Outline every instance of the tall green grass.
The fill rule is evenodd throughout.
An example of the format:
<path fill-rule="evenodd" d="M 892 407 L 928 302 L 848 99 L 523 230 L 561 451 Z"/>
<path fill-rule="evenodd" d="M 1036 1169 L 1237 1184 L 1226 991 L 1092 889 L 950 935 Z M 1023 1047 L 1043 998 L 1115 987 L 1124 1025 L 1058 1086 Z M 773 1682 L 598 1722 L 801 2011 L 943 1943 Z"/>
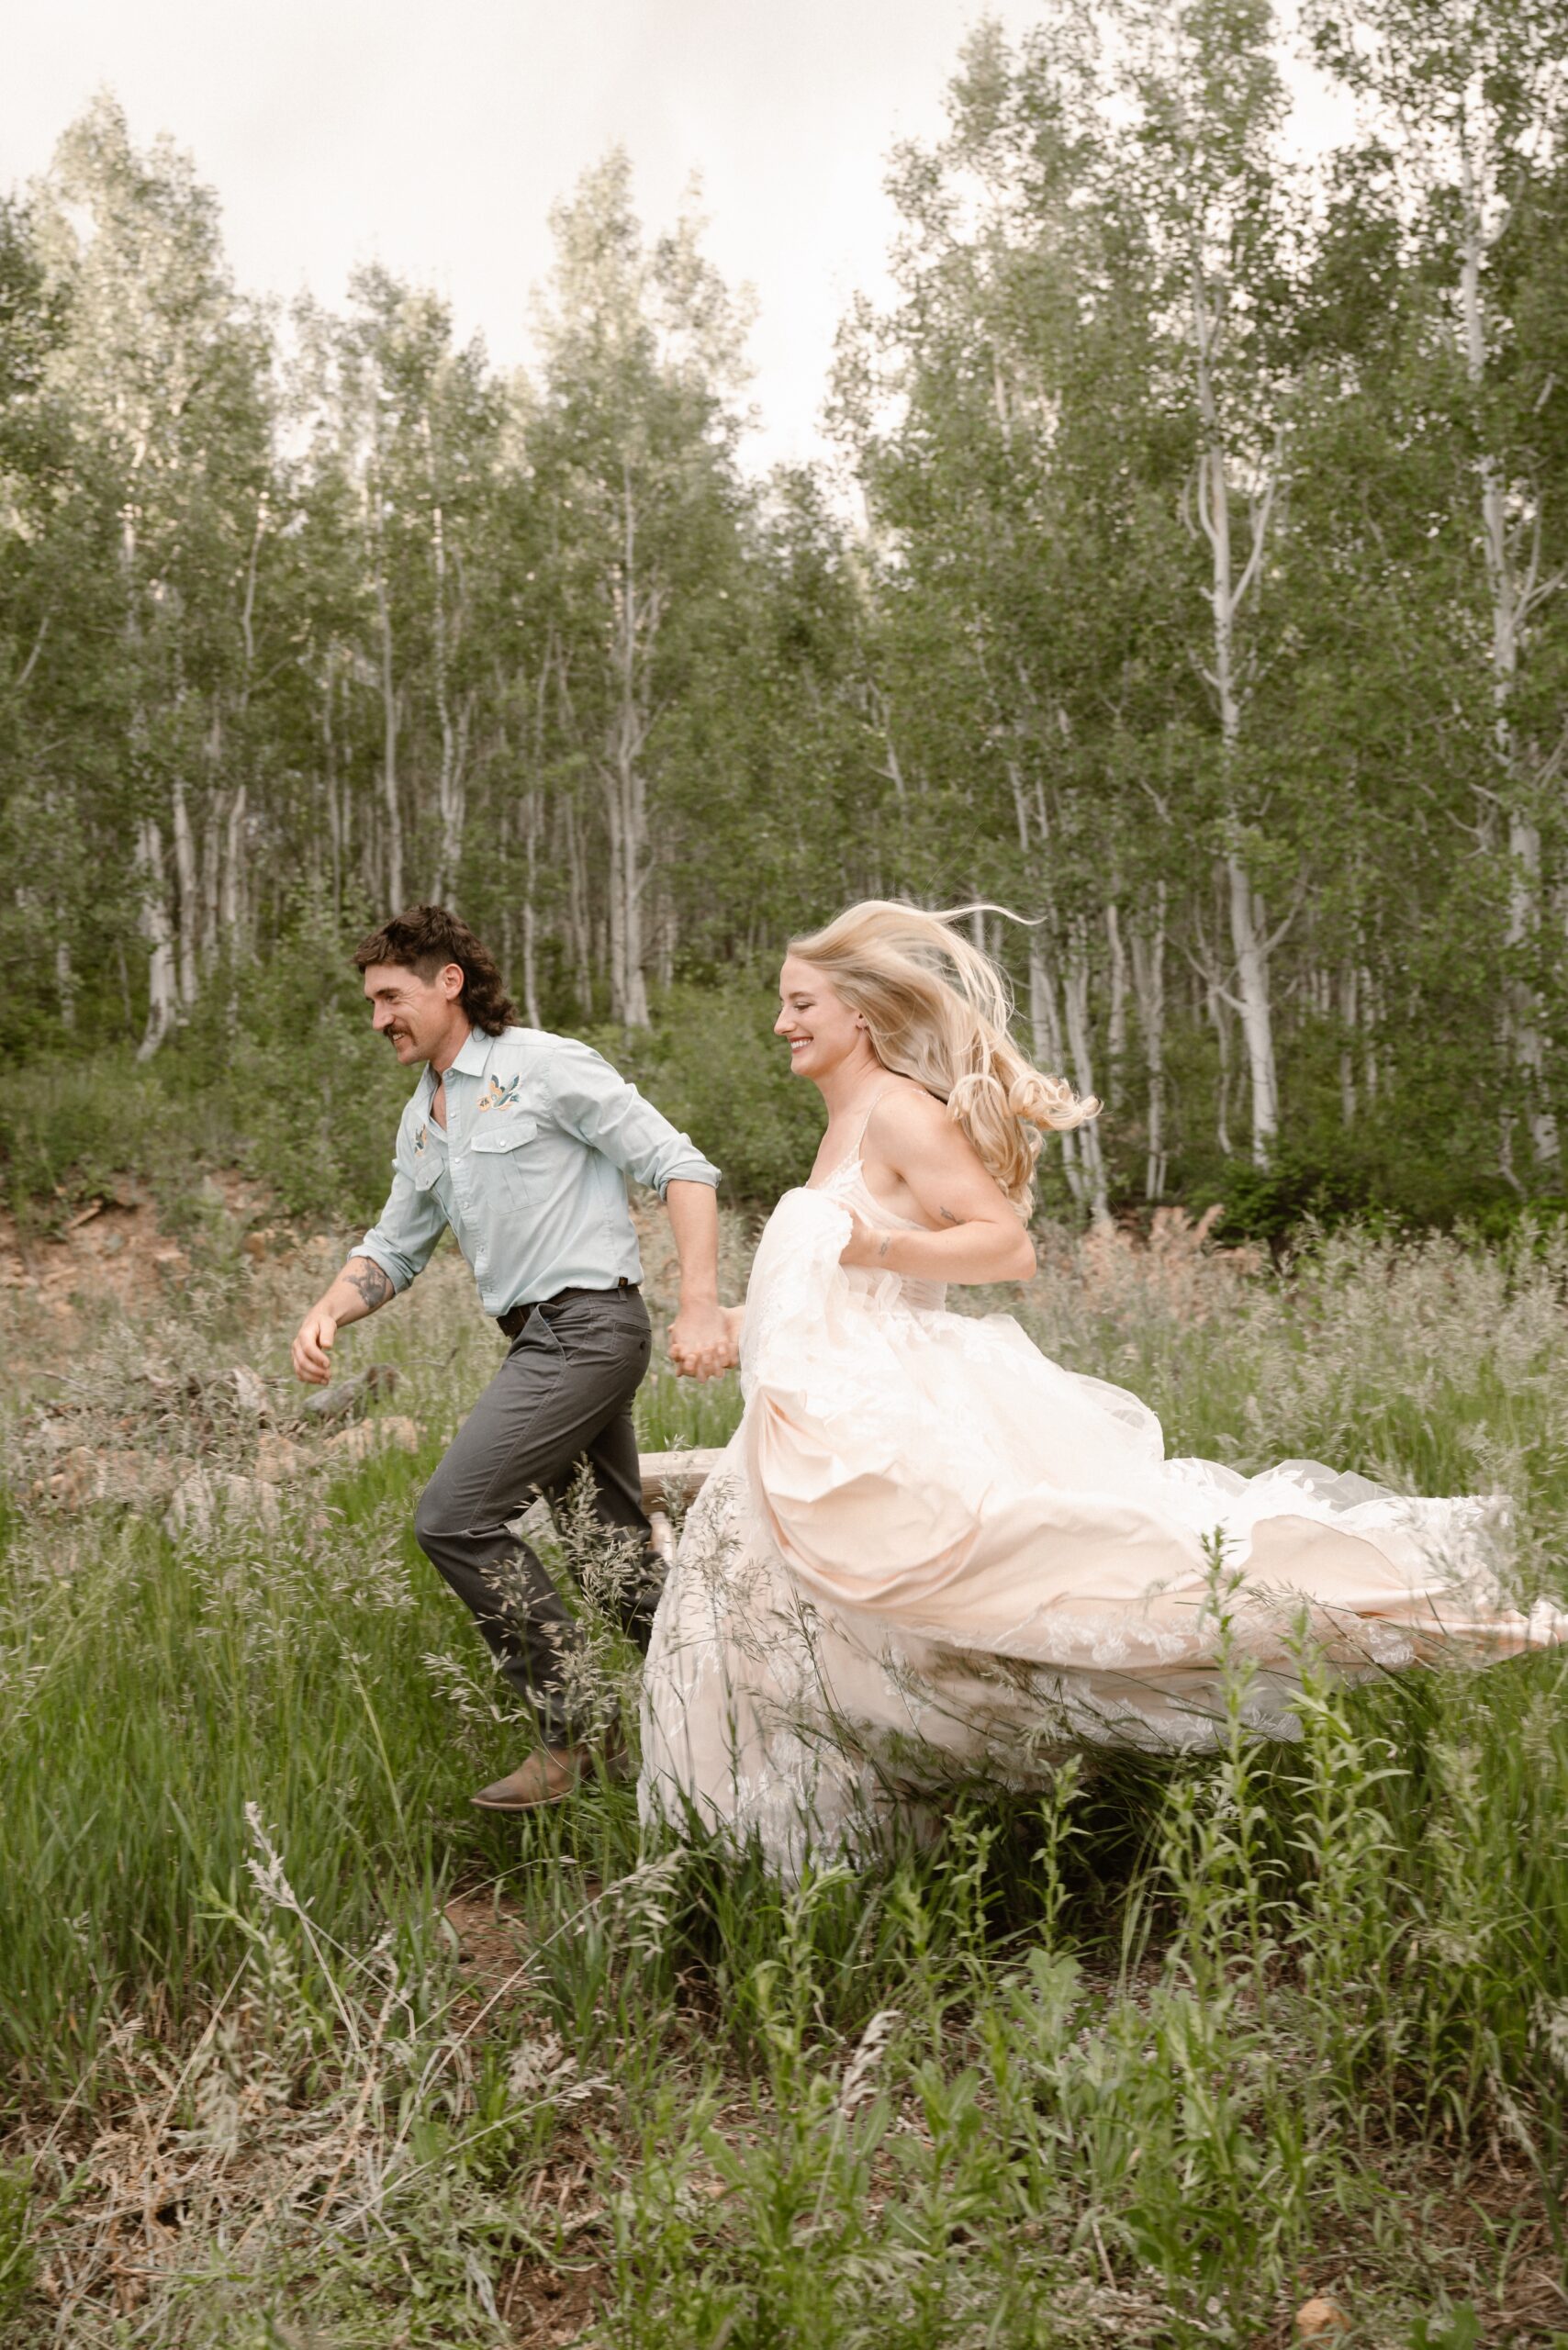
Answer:
<path fill-rule="evenodd" d="M 254 1468 L 255 1432 L 215 1420 L 200 1382 L 244 1353 L 287 1406 L 282 1342 L 315 1276 L 236 1267 L 155 1329 L 107 1334 L 55 1387 L 69 1414 L 11 1419 L 0 1606 L 0 2039 L 6 2080 L 0 2193 L 0 2337 L 22 2344 L 490 2344 L 574 2336 L 631 2350 L 1276 2342 L 1309 2293 L 1328 2294 L 1364 2343 L 1562 2342 L 1568 2003 L 1568 1660 L 1542 1656 L 1473 1677 L 1415 1674 L 1347 1695 L 1307 1671 L 1299 1746 L 1230 1741 L 1203 1763 L 1084 1758 L 1031 1801 L 976 1790 L 871 1872 L 829 1868 L 781 1888 L 750 1854 L 644 1839 L 629 1785 L 603 1773 L 551 1813 L 486 1819 L 466 1798 L 524 1745 L 468 1625 L 410 1542 L 417 1487 L 497 1354 L 455 1264 L 343 1349 L 397 1361 L 422 1448 L 304 1478 L 273 1528 L 240 1510 L 201 1539 L 167 1532 L 161 1501 L 66 1510 L 31 1497 L 62 1426 L 158 1463 Z M 1434 1491 L 1507 1482 L 1519 1501 L 1527 1578 L 1561 1590 L 1568 1402 L 1563 1261 L 1526 1237 L 1506 1255 L 1337 1236 L 1282 1279 L 1200 1251 L 1178 1225 L 1154 1248 L 1062 1243 L 1022 1310 L 1058 1356 L 1137 1387 L 1163 1412 L 1173 1445 L 1252 1463 L 1306 1452 Z M 732 1385 L 695 1391 L 655 1378 L 644 1394 L 645 1443 L 719 1442 L 739 1408 Z M 607 1685 L 630 1687 L 635 1662 L 596 1628 Z"/>

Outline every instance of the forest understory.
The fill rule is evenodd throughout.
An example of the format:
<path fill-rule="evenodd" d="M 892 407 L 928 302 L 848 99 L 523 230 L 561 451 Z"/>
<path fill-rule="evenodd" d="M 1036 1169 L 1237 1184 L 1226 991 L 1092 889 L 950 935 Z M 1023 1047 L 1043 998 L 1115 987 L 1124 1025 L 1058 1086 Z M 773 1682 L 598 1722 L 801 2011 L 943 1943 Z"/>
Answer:
<path fill-rule="evenodd" d="M 381 1202 L 407 1079 L 369 1030 L 352 946 L 401 903 L 442 900 L 494 948 L 521 1019 L 596 1045 L 722 1169 L 726 1293 L 738 1296 L 757 1211 L 809 1169 L 820 1124 L 770 1032 L 786 944 L 866 895 L 954 908 L 1012 982 L 1020 1044 L 1105 1111 L 1045 1154 L 1036 1280 L 996 1298 L 1059 1360 L 1136 1389 L 1182 1451 L 1251 1467 L 1307 1455 L 1412 1492 L 1514 1496 L 1521 1596 L 1568 1592 L 1568 0 L 1045 0 L 1025 38 L 978 25 L 956 54 L 943 131 L 887 159 L 897 228 L 883 304 L 853 303 L 824 390 L 821 459 L 760 476 L 749 458 L 745 301 L 713 268 L 697 217 L 644 226 L 619 150 L 563 198 L 530 366 L 502 372 L 430 288 L 365 267 L 337 307 L 259 301 L 235 282 L 201 165 L 101 94 L 0 216 L 0 2339 L 9 2350 L 1100 2350 L 1568 2346 L 1568 1662 L 1304 1687 L 1301 1741 L 1175 1764 L 1070 1756 L 1030 1800 L 968 1790 L 935 1838 L 781 1891 L 746 1857 L 645 1837 L 628 1783 L 601 1774 L 546 1816 L 499 1824 L 467 1797 L 521 1755 L 478 1640 L 412 1542 L 413 1501 L 498 1349 L 452 1249 L 370 1330 L 347 1333 L 334 1412 L 314 1415 L 287 1373 L 287 1337 Z M 722 1442 L 740 1399 L 654 1373 L 639 1404 L 645 1449 Z M 589 1604 L 584 1636 L 605 1709 L 635 1726 L 635 1661 Z M 1307 65 L 1350 107 L 1340 145 L 1305 152 L 1290 111 Z M 644 1218 L 652 1298 L 668 1306 L 662 1221 Z"/>
<path fill-rule="evenodd" d="M 319 1420 L 286 1373 L 286 1336 L 345 1236 L 291 1226 L 259 1188 L 216 1178 L 200 1222 L 94 1251 L 107 1208 L 55 1239 L 24 1236 L 0 1301 L 8 1364 L 0 1658 L 6 1904 L 0 1919 L 0 2337 L 17 2344 L 340 2350 L 372 2344 L 964 2345 L 1338 2342 L 1418 2350 L 1568 2341 L 1562 2235 L 1568 2173 L 1568 1734 L 1562 1661 L 1542 1656 L 1477 1676 L 1423 1672 L 1355 1695 L 1309 1687 L 1299 1747 L 1229 1747 L 1201 1765 L 1070 1758 L 1038 1799 L 961 1801 L 937 1841 L 781 1892 L 749 1862 L 643 1836 L 628 1784 L 601 1775 L 547 1817 L 487 1822 L 465 1800 L 523 1746 L 469 1626 L 411 1544 L 415 1493 L 499 1347 L 449 1248 L 405 1302 L 342 1344 L 343 1416 Z M 1148 1237 L 1045 1226 L 1036 1281 L 999 1297 L 1058 1358 L 1137 1387 L 1164 1416 L 1170 1444 L 1237 1462 L 1308 1453 L 1427 1492 L 1506 1485 L 1518 1498 L 1524 1584 L 1568 1588 L 1568 1251 L 1528 1230 L 1502 1248 L 1343 1231 L 1301 1248 L 1283 1271 L 1169 1213 Z M 641 1398 L 645 1448 L 721 1440 L 738 1399 L 655 1373 Z M 636 1661 L 589 1609 L 588 1637 L 606 1705 L 631 1703 Z M 747 1227 L 726 1219 L 726 1287 L 744 1278 Z M 655 1304 L 668 1301 L 658 1218 L 645 1221 Z"/>
<path fill-rule="evenodd" d="M 1043 1 L 1018 39 L 982 23 L 956 47 L 942 131 L 886 159 L 896 223 L 884 300 L 851 302 L 823 387 L 820 454 L 762 476 L 751 458 L 746 297 L 714 268 L 697 214 L 645 225 L 619 149 L 562 196 L 527 368 L 500 370 L 430 287 L 360 268 L 338 308 L 258 300 L 233 277 L 217 196 L 172 138 L 140 145 L 112 94 L 64 126 L 49 171 L 0 199 L 0 1037 L 72 1123 L 72 1086 L 131 1102 L 130 1075 L 174 1061 L 173 1093 L 241 1086 L 295 1213 L 342 1212 L 316 1132 L 290 1163 L 296 1071 L 342 1058 L 347 947 L 404 902 L 450 901 L 494 948 L 526 1023 L 596 1035 L 705 1122 L 736 1201 L 773 1197 L 799 1161 L 796 1115 L 752 1069 L 784 945 L 867 895 L 969 907 L 974 939 L 1007 968 L 1034 1058 L 1109 1108 L 1054 1157 L 1052 1203 L 1084 1216 L 1226 1196 L 1257 1225 L 1373 1207 L 1424 1224 L 1564 1198 L 1568 498 L 1568 35 L 1562 0 Z M 1294 114 L 1307 75 L 1341 106 L 1338 143 L 1305 147 Z"/>

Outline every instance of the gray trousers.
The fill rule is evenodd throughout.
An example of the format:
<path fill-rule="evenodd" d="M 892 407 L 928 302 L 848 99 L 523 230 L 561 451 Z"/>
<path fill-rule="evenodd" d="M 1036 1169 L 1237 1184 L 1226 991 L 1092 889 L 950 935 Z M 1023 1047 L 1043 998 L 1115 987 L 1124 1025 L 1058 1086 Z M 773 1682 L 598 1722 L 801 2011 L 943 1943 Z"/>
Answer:
<path fill-rule="evenodd" d="M 579 1726 L 562 1685 L 562 1656 L 578 1639 L 569 1612 L 537 1554 L 508 1527 L 542 1494 L 552 1505 L 566 1499 L 587 1465 L 596 1519 L 613 1536 L 633 1537 L 633 1565 L 611 1605 L 627 1630 L 645 1651 L 663 1574 L 644 1510 L 631 1404 L 650 1361 L 650 1326 L 642 1297 L 633 1292 L 575 1294 L 535 1308 L 427 1484 L 418 1506 L 415 1535 L 425 1554 L 472 1612 L 509 1684 L 533 1707 L 545 1743 L 564 1744 Z"/>

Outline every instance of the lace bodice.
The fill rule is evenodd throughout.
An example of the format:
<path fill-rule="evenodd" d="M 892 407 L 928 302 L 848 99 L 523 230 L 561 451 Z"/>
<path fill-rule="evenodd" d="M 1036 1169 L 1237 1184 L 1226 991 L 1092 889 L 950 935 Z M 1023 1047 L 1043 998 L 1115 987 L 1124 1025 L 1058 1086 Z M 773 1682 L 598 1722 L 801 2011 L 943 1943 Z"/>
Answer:
<path fill-rule="evenodd" d="M 924 1232 L 930 1228 L 917 1221 L 896 1214 L 871 1193 L 864 1179 L 862 1150 L 857 1145 L 820 1184 L 805 1186 L 853 1208 L 876 1228 Z M 879 1303 L 894 1303 L 917 1311 L 941 1311 L 945 1306 L 947 1284 L 935 1280 L 855 1267 L 844 1269 L 851 1287 L 870 1294 Z"/>

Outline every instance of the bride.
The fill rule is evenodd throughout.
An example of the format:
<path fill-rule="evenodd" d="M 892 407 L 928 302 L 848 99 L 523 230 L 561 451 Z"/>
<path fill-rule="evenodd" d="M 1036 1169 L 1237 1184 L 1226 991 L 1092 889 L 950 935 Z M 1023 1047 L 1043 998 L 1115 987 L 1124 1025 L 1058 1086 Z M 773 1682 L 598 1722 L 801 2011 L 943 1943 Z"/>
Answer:
<path fill-rule="evenodd" d="M 1568 1635 L 1568 1619 L 1542 1606 L 1525 1617 L 1506 1600 L 1506 1506 L 1501 1496 L 1413 1500 L 1308 1460 L 1291 1460 L 1249 1480 L 1206 1460 L 1167 1458 L 1157 1417 L 1131 1393 L 1049 1361 L 1009 1316 L 963 1317 L 945 1310 L 946 1285 L 1026 1281 L 1036 1263 L 1026 1227 L 1043 1131 L 1074 1128 L 1099 1108 L 1030 1066 L 1010 1037 L 1004 980 L 946 915 L 869 901 L 792 946 L 782 968 L 778 1032 L 829 1114 L 811 1181 L 782 1197 L 764 1230 L 736 1325 L 745 1405 L 741 1425 L 688 1516 L 653 1634 L 644 1683 L 640 1796 L 644 1816 L 756 1837 L 776 1868 L 864 1844 L 890 1817 L 962 1778 L 1039 1785 L 1066 1743 L 1088 1740 L 1170 1751 L 1212 1745 L 1232 1707 L 1255 1731 L 1291 1736 L 1293 1688 L 1305 1647 L 1345 1678 L 1439 1658 L 1481 1663 Z"/>

